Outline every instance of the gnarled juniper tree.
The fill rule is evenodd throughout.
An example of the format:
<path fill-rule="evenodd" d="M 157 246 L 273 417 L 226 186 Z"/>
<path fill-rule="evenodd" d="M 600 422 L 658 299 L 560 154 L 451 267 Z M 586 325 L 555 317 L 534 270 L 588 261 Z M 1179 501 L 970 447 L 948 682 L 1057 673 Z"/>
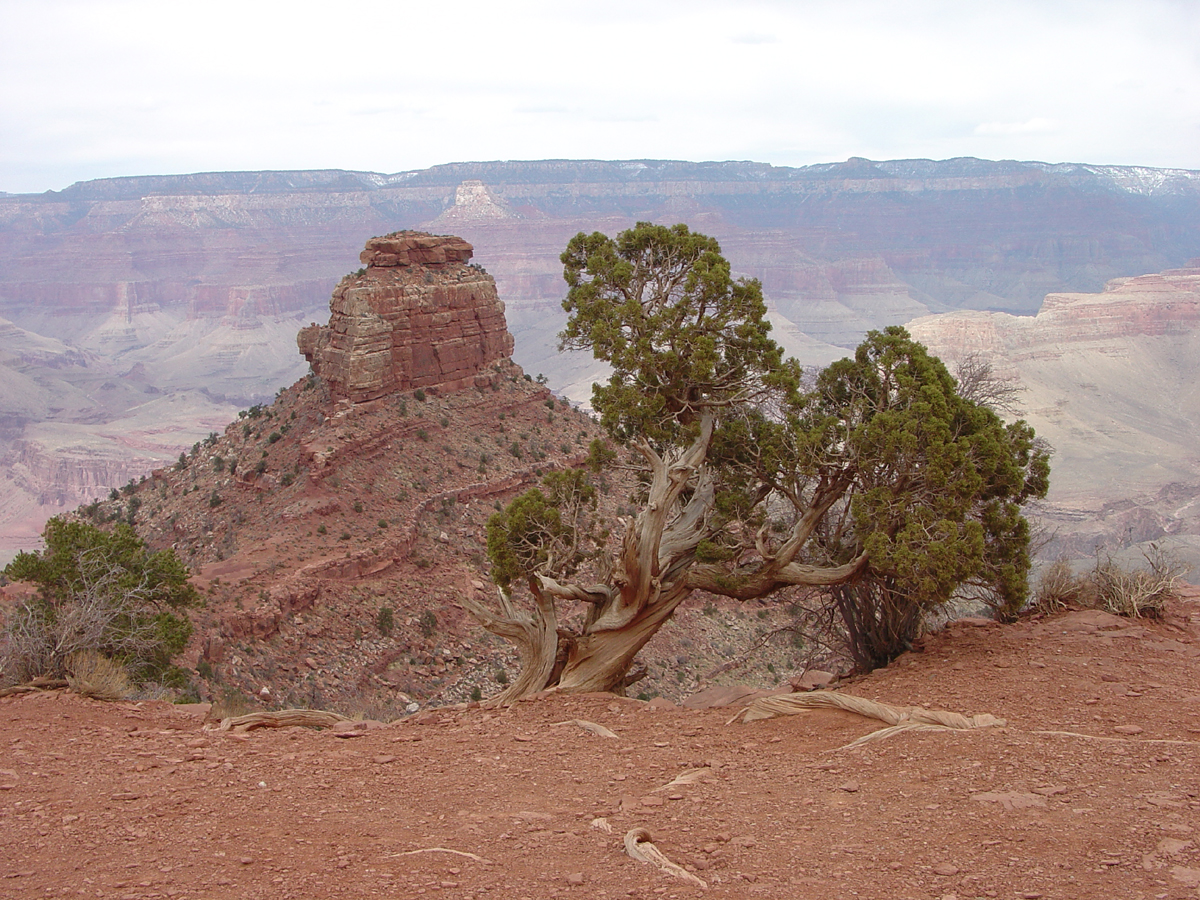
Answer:
<path fill-rule="evenodd" d="M 799 365 L 771 340 L 759 282 L 733 278 L 715 240 L 678 225 L 669 228 L 642 223 L 612 239 L 600 233 L 575 235 L 561 257 L 568 287 L 563 348 L 589 349 L 613 370 L 607 383 L 594 385 L 592 404 L 619 453 L 593 445 L 592 469 L 553 473 L 491 518 L 487 548 L 499 594 L 495 607 L 468 597 L 463 603 L 486 629 L 518 645 L 523 669 L 498 699 L 506 700 L 555 685 L 563 691 L 623 690 L 635 656 L 690 593 L 697 589 L 742 600 L 764 597 L 788 585 L 885 587 L 919 613 L 946 600 L 957 587 L 975 579 L 1011 604 L 1026 592 L 1028 531 L 1019 506 L 1045 492 L 1049 466 L 1024 423 L 1006 427 L 992 411 L 959 396 L 947 369 L 898 327 L 871 334 L 853 357 L 830 366 L 806 387 Z M 609 523 L 600 516 L 592 473 L 612 465 L 634 466 L 640 487 L 636 514 Z M 853 590 L 846 596 L 847 628 L 879 630 L 879 612 L 858 609 Z M 586 610 L 578 628 L 567 628 L 559 609 L 582 603 Z"/>

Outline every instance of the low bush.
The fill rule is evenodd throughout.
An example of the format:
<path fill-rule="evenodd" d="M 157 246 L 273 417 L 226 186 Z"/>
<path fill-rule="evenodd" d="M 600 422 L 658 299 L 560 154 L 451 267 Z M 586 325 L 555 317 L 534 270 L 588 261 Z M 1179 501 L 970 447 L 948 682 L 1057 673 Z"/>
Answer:
<path fill-rule="evenodd" d="M 1101 610 L 1130 618 L 1161 616 L 1168 601 L 1178 596 L 1178 582 L 1188 569 L 1157 544 L 1152 544 L 1149 550 L 1143 552 L 1144 564 L 1137 567 L 1126 567 L 1109 556 L 1098 557 L 1092 571 L 1076 575 L 1066 560 L 1057 560 L 1042 573 L 1035 594 L 1033 608 L 1041 612 L 1053 612 L 1074 606 Z"/>
<path fill-rule="evenodd" d="M 0 639 L 0 682 L 21 683 L 39 677 L 64 678 L 84 665 L 88 654 L 110 659 L 137 680 L 152 678 L 163 672 L 191 636 L 192 627 L 183 610 L 199 600 L 186 569 L 171 550 L 151 553 L 128 525 L 118 524 L 109 532 L 88 524 L 55 517 L 48 521 L 44 534 L 45 551 L 19 553 L 4 570 L 5 577 L 38 585 L 38 594 L 15 608 Z"/>

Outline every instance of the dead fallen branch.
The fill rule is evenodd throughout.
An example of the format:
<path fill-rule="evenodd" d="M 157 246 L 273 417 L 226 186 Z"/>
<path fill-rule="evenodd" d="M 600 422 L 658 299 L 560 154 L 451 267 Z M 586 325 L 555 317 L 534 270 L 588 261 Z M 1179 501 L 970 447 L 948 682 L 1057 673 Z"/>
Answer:
<path fill-rule="evenodd" d="M 553 723 L 551 723 L 551 727 L 573 724 L 595 735 L 606 738 L 617 739 L 618 735 L 604 726 L 586 720 L 576 719 Z"/>
<path fill-rule="evenodd" d="M 711 767 L 706 766 L 698 768 L 691 769 L 682 773 L 670 782 L 653 790 L 652 793 L 656 793 L 680 786 L 693 784 L 703 780 L 713 773 Z"/>
<path fill-rule="evenodd" d="M 650 833 L 645 828 L 636 828 L 629 831 L 624 838 L 624 847 L 627 855 L 636 860 L 650 864 L 667 874 L 705 889 L 708 887 L 707 883 L 671 861 L 652 843 Z"/>
<path fill-rule="evenodd" d="M 838 709 L 883 722 L 887 726 L 862 737 L 840 749 L 854 747 L 867 742 L 885 738 L 904 731 L 954 731 L 1005 725 L 1005 721 L 989 714 L 981 714 L 969 717 L 955 712 L 925 709 L 921 707 L 897 707 L 834 691 L 789 694 L 758 698 L 729 721 L 749 722 L 778 716 L 798 714 L 816 709 Z"/>
<path fill-rule="evenodd" d="M 68 688 L 68 682 L 64 679 L 58 679 L 39 677 L 29 682 L 11 686 L 0 689 L 0 698 L 18 694 L 39 692 L 41 691 Z"/>
<path fill-rule="evenodd" d="M 349 721 L 346 717 L 336 713 L 327 711 L 300 709 L 290 709 L 274 712 L 257 712 L 235 717 L 228 717 L 221 720 L 219 730 L 224 731 L 235 729 L 246 731 L 264 727 L 277 728 L 294 726 L 317 727 L 330 727 L 341 721 Z"/>
<path fill-rule="evenodd" d="M 470 852 L 456 850 L 447 848 L 437 847 L 431 847 L 391 854 L 390 857 L 397 857 L 427 853 L 443 853 L 455 855 L 471 859 L 486 865 L 492 865 L 491 861 L 487 859 Z"/>
<path fill-rule="evenodd" d="M 1187 740 L 1100 736 L 1067 731 L 1049 730 L 1038 730 L 1030 733 L 1035 734 L 1057 736 L 1066 736 L 1104 742 L 1117 742 L 1127 744 L 1133 743 L 1140 744 L 1160 744 L 1189 746 L 1195 748 L 1200 748 L 1200 740 L 1191 741 Z"/>

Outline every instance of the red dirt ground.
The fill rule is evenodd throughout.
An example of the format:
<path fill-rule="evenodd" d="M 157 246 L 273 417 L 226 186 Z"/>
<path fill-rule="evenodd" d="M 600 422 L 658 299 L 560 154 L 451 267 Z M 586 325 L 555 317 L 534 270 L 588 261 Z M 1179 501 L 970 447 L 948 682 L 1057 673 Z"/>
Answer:
<path fill-rule="evenodd" d="M 846 692 L 886 702 L 1001 715 L 1008 726 L 960 733 L 904 733 L 851 750 L 838 749 L 876 726 L 848 713 L 820 712 L 747 724 L 729 724 L 731 709 L 693 711 L 605 696 L 536 698 L 503 710 L 449 709 L 425 713 L 345 740 L 327 731 L 292 729 L 222 732 L 203 722 L 203 711 L 156 702 L 104 704 L 59 691 L 0 699 L 0 897 L 82 896 L 121 898 L 510 898 L 733 897 L 808 898 L 1179 898 L 1200 896 L 1200 607 L 1191 598 L 1162 623 L 1130 622 L 1087 611 L 1006 626 L 952 625 L 888 668 L 844 686 Z M 647 828 L 661 851 L 708 882 L 707 892 L 624 856 L 620 838 L 635 827 Z M 658 791 L 685 770 L 710 768 L 698 782 Z M 601 738 L 571 723 L 575 718 L 603 724 L 619 737 Z M 606 818 L 612 834 L 592 825 Z"/>

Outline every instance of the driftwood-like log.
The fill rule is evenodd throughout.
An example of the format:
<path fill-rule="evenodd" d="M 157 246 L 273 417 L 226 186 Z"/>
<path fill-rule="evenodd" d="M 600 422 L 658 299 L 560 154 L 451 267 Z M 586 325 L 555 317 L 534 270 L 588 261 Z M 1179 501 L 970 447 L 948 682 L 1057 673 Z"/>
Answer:
<path fill-rule="evenodd" d="M 650 834 L 645 828 L 634 828 L 626 834 L 623 842 L 626 853 L 633 859 L 650 864 L 667 874 L 707 890 L 707 883 L 671 861 L 652 843 Z"/>
<path fill-rule="evenodd" d="M 66 688 L 70 685 L 65 679 L 58 679 L 39 677 L 29 682 L 11 686 L 0 689 L 0 698 L 19 694 Z"/>
<path fill-rule="evenodd" d="M 852 695 L 831 691 L 778 695 L 759 698 L 737 714 L 731 722 L 740 719 L 744 722 L 800 713 L 822 708 L 841 710 L 883 722 L 885 727 L 862 737 L 848 745 L 844 749 L 891 736 L 902 731 L 962 730 L 1005 725 L 1006 721 L 989 714 L 981 714 L 969 717 L 955 712 L 925 709 L 921 707 L 896 707 Z"/>
<path fill-rule="evenodd" d="M 275 712 L 257 712 L 235 717 L 227 717 L 221 720 L 219 730 L 226 731 L 233 729 L 250 730 L 266 727 L 277 728 L 294 726 L 317 727 L 330 727 L 341 721 L 350 721 L 347 717 L 333 712 L 303 709 L 289 709 Z"/>

